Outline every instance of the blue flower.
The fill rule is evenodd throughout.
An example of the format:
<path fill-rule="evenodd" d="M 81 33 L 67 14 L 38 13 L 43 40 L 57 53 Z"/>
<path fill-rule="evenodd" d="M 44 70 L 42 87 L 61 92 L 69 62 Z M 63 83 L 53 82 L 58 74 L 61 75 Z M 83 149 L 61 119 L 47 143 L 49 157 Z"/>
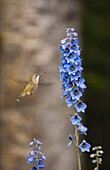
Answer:
<path fill-rule="evenodd" d="M 85 80 L 81 77 L 77 77 L 79 78 L 75 81 L 76 86 L 77 86 L 84 89 L 86 88 L 86 85 L 84 84 Z"/>
<path fill-rule="evenodd" d="M 75 125 L 79 125 L 81 120 L 83 119 L 79 116 L 77 115 L 79 114 L 75 113 L 74 116 L 73 115 L 70 119 L 71 122 L 72 120 L 72 124 Z"/>
<path fill-rule="evenodd" d="M 62 89 L 64 89 L 65 91 L 68 91 L 68 92 L 71 91 L 73 88 L 74 87 L 74 83 L 73 82 L 71 82 L 70 78 L 67 78 L 65 77 L 65 79 L 63 80 L 63 83 L 62 83 Z M 65 75 L 66 76 L 66 75 Z"/>
<path fill-rule="evenodd" d="M 42 155 L 42 160 L 46 160 L 46 156 Z"/>
<path fill-rule="evenodd" d="M 83 140 L 81 144 L 79 145 L 79 149 L 80 148 L 82 152 L 86 152 L 84 151 L 90 152 L 90 149 L 91 145 L 90 144 L 85 141 L 87 140 Z"/>
<path fill-rule="evenodd" d="M 71 63 L 69 62 L 73 63 L 75 60 L 77 56 L 76 54 L 72 52 L 73 53 L 71 53 L 64 58 L 67 60 L 67 63 Z"/>
<path fill-rule="evenodd" d="M 76 99 L 72 99 L 72 98 L 73 97 L 69 96 L 68 97 L 66 100 L 67 106 L 70 107 L 74 104 L 73 103 L 77 102 L 76 101 Z"/>
<path fill-rule="evenodd" d="M 69 142 L 67 146 L 69 147 L 74 141 L 75 141 L 71 134 L 68 136 Z"/>
<path fill-rule="evenodd" d="M 79 132 L 82 134 L 87 135 L 87 133 L 86 133 L 88 129 L 88 128 L 84 126 L 83 126 L 81 123 L 78 127 Z"/>
<path fill-rule="evenodd" d="M 67 37 L 60 42 L 60 49 L 62 54 L 61 59 L 61 64 L 59 68 L 60 74 L 60 78 L 62 82 L 62 97 L 65 98 L 68 107 L 69 107 L 73 106 L 76 110 L 76 112 L 72 117 L 71 115 L 70 120 L 75 127 L 75 133 L 72 137 L 71 133 L 68 138 L 69 140 L 68 147 L 72 144 L 74 143 L 78 151 L 79 149 L 83 152 L 87 151 L 88 153 L 90 150 L 91 145 L 84 140 L 82 141 L 80 145 L 79 146 L 79 142 L 78 135 L 80 134 L 87 135 L 87 132 L 88 128 L 81 123 L 82 118 L 78 115 L 79 112 L 83 112 L 84 113 L 87 106 L 81 99 L 84 91 L 87 87 L 85 84 L 85 80 L 82 76 L 83 67 L 82 66 L 82 59 L 80 58 L 81 50 L 79 47 L 79 42 L 78 35 L 74 28 L 67 28 L 66 33 L 67 33 Z"/>
<path fill-rule="evenodd" d="M 80 71 L 83 70 L 82 65 L 81 67 L 82 62 L 79 56 L 77 56 L 74 60 L 74 64 L 78 67 Z M 80 70 L 80 68 L 81 68 L 81 69 Z"/>
<path fill-rule="evenodd" d="M 30 151 L 29 154 L 30 155 L 32 156 L 36 154 L 36 151 L 34 150 L 32 151 Z"/>
<path fill-rule="evenodd" d="M 69 80 L 71 79 L 68 79 L 67 83 L 61 85 L 65 85 L 63 86 L 65 90 L 65 91 L 69 91 L 69 92 L 73 89 L 74 85 L 74 83 Z"/>
<path fill-rule="evenodd" d="M 62 93 L 62 94 L 61 98 L 66 97 L 69 95 L 69 92 L 64 90 Z"/>
<path fill-rule="evenodd" d="M 68 39 L 69 38 L 66 38 L 60 41 L 61 46 L 62 45 L 65 45 L 67 43 Z"/>
<path fill-rule="evenodd" d="M 85 112 L 85 110 L 87 106 L 87 105 L 80 100 L 80 101 L 73 106 L 76 108 L 77 112 Z"/>
<path fill-rule="evenodd" d="M 74 36 L 74 33 L 75 29 L 73 28 L 68 28 L 66 29 L 67 35 L 68 36 L 70 37 L 72 33 Z"/>
<path fill-rule="evenodd" d="M 64 45 L 61 46 L 61 51 L 64 57 L 65 56 L 70 54 L 70 48 L 68 46 Z"/>
<path fill-rule="evenodd" d="M 77 36 L 79 35 L 73 30 L 75 29 L 71 28 L 67 28 L 67 36 L 65 39 L 61 40 L 60 45 L 60 49 L 62 53 L 61 60 L 62 63 L 61 63 L 59 67 L 60 73 L 60 78 L 62 82 L 62 88 L 63 90 L 62 97 L 67 97 L 66 102 L 68 106 L 69 107 L 75 105 L 75 106 L 79 113 L 80 111 L 84 112 L 86 107 L 86 104 L 82 103 L 79 103 L 79 105 L 77 105 L 78 103 L 76 102 L 81 100 L 80 99 L 82 96 L 82 92 L 83 94 L 85 87 L 86 89 L 86 85 L 84 84 L 85 80 L 83 79 L 81 74 L 82 74 L 83 67 L 82 66 L 82 59 L 80 59 L 81 48 L 80 50 L 78 44 L 79 40 Z M 80 106 L 81 104 L 81 108 Z"/>
<path fill-rule="evenodd" d="M 27 158 L 27 162 L 28 164 L 34 162 L 36 157 L 33 155 L 29 155 Z"/>
<path fill-rule="evenodd" d="M 67 82 L 67 81 L 69 77 L 69 75 L 65 72 L 61 71 L 60 75 L 60 79 L 63 80 L 63 83 Z"/>
<path fill-rule="evenodd" d="M 38 139 L 37 141 L 34 137 L 34 141 L 30 142 L 30 144 L 28 145 L 32 146 L 38 144 L 36 145 L 41 145 L 42 144 Z"/>
<path fill-rule="evenodd" d="M 74 89 L 70 92 L 72 99 L 74 99 L 79 100 L 82 95 L 83 94 L 79 91 L 78 87 L 74 87 Z"/>
<path fill-rule="evenodd" d="M 42 160 L 38 160 L 37 164 L 38 166 L 38 168 L 44 168 L 44 161 Z"/>
<path fill-rule="evenodd" d="M 39 170 L 34 166 L 33 166 L 29 169 L 32 170 Z"/>
<path fill-rule="evenodd" d="M 69 75 L 74 73 L 79 70 L 78 69 L 73 63 L 69 63 L 67 66 L 66 70 L 67 70 Z"/>
<path fill-rule="evenodd" d="M 76 84 L 76 79 L 77 81 L 79 77 L 80 79 L 81 74 L 79 70 L 76 72 L 74 73 L 76 74 L 72 74 L 70 75 L 71 77 L 71 81 L 74 81 Z"/>
<path fill-rule="evenodd" d="M 60 72 L 66 72 L 66 69 L 65 69 L 63 64 L 62 64 L 59 66 Z"/>
<path fill-rule="evenodd" d="M 77 39 L 79 38 L 74 38 L 76 37 L 72 38 L 70 44 L 73 45 L 78 45 L 79 40 Z M 78 36 L 78 34 L 75 35 Z M 73 36 L 74 36 L 74 35 L 73 34 Z"/>
<path fill-rule="evenodd" d="M 62 56 L 61 59 L 63 65 L 65 65 L 67 63 L 67 59 L 66 61 L 64 56 Z"/>
<path fill-rule="evenodd" d="M 79 50 L 79 45 L 75 44 L 73 44 L 72 46 L 71 44 L 70 51 L 71 52 L 73 52 Z"/>
<path fill-rule="evenodd" d="M 38 139 L 37 141 L 34 137 L 34 141 L 30 142 L 30 146 L 36 145 L 35 146 L 33 150 L 29 152 L 29 154 L 27 158 L 27 162 L 28 164 L 31 163 L 36 163 L 36 166 L 31 166 L 33 167 L 29 170 L 39 170 L 37 169 L 41 168 L 39 169 L 44 168 L 44 162 L 46 159 L 45 155 L 40 151 L 41 149 L 41 144 L 42 144 Z"/>
<path fill-rule="evenodd" d="M 81 49 L 74 52 L 78 57 L 79 57 L 81 53 Z"/>
<path fill-rule="evenodd" d="M 84 93 L 84 89 L 85 89 L 88 87 L 83 83 L 79 85 L 79 86 Z"/>

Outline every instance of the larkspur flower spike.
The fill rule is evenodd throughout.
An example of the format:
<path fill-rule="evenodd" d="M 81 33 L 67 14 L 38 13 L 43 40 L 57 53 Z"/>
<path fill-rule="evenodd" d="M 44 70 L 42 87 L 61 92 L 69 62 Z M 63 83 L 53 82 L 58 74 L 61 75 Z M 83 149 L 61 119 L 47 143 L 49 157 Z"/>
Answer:
<path fill-rule="evenodd" d="M 95 166 L 94 170 L 99 170 L 99 165 L 102 164 L 102 157 L 101 159 L 103 152 L 102 147 L 100 146 L 96 146 L 92 148 L 92 151 L 95 152 L 90 155 L 90 156 L 93 160 L 92 159 L 92 163 L 96 164 L 96 168 Z"/>
<path fill-rule="evenodd" d="M 29 169 L 32 170 L 37 170 L 43 168 L 44 168 L 44 162 L 46 159 L 45 155 L 40 151 L 41 149 L 41 144 L 42 144 L 38 139 L 37 141 L 34 137 L 34 141 L 30 142 L 29 146 L 30 144 L 30 146 L 34 146 L 34 149 L 33 150 L 29 152 L 29 154 L 27 158 L 27 163 L 29 164 L 31 163 L 36 164 L 34 165 Z"/>
<path fill-rule="evenodd" d="M 83 77 L 82 76 L 83 67 L 82 66 L 82 61 L 80 57 L 81 51 L 81 50 L 79 47 L 79 42 L 78 35 L 74 28 L 67 28 L 66 33 L 67 33 L 67 37 L 64 39 L 60 41 L 60 49 L 62 54 L 61 59 L 61 63 L 59 67 L 60 73 L 60 78 L 62 82 L 62 98 L 65 98 L 65 100 L 67 104 L 68 107 L 72 107 L 75 109 L 75 113 L 74 114 L 70 116 L 70 120 L 73 126 L 74 126 L 75 132 L 72 136 L 71 133 L 68 138 L 69 140 L 68 147 L 73 144 L 74 144 L 77 149 L 78 160 L 78 164 L 79 170 L 81 170 L 80 154 L 80 150 L 82 152 L 89 152 L 90 150 L 91 145 L 84 140 L 79 144 L 79 134 L 87 135 L 87 132 L 88 128 L 81 123 L 82 119 L 79 115 L 79 113 L 85 113 L 85 109 L 87 108 L 87 105 L 83 102 L 81 98 L 82 98 L 84 91 L 87 87 L 85 84 L 85 81 Z"/>
<path fill-rule="evenodd" d="M 62 91 L 63 89 L 62 96 L 63 98 L 67 98 L 65 100 L 67 104 L 68 108 L 69 107 L 73 106 L 76 110 L 76 112 L 75 114 L 71 116 L 70 120 L 72 123 L 72 125 L 77 125 L 79 133 L 82 134 L 87 135 L 87 132 L 88 128 L 81 123 L 82 118 L 77 114 L 81 112 L 84 113 L 87 106 L 81 99 L 82 96 L 84 91 L 87 87 L 85 84 L 85 81 L 83 77 L 82 76 L 82 71 L 83 69 L 82 64 L 82 60 L 80 59 L 80 55 L 81 51 L 79 48 L 78 41 L 79 43 L 78 35 L 75 31 L 75 29 L 73 28 L 67 28 L 67 37 L 60 42 L 60 49 L 62 54 L 61 58 L 61 62 L 62 62 L 59 67 L 60 73 L 60 78 L 62 82 Z M 73 142 L 71 141 L 71 143 L 75 143 Z M 85 149 L 85 151 L 89 151 L 87 150 Z M 80 151 L 84 151 L 84 148 L 83 150 Z"/>
<path fill-rule="evenodd" d="M 66 97 L 66 102 L 68 107 L 74 106 L 77 112 L 85 112 L 85 110 L 87 106 L 84 102 L 82 102 L 81 98 L 85 89 L 86 89 L 86 85 L 84 83 L 85 81 L 83 77 L 82 79 L 82 69 L 83 71 L 82 65 L 81 67 L 82 62 L 80 58 L 80 51 L 78 43 L 79 41 L 77 36 L 79 35 L 73 30 L 75 29 L 71 28 L 67 28 L 67 38 L 61 40 L 60 45 L 60 49 L 62 53 L 61 60 L 62 63 L 61 63 L 59 67 L 60 71 L 60 77 L 62 81 L 62 88 L 63 90 L 62 97 Z"/>

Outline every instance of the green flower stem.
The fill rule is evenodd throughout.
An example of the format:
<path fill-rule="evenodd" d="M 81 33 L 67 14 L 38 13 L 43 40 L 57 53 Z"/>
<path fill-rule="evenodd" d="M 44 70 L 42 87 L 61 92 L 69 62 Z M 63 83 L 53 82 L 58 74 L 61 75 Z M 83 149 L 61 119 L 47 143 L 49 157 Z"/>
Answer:
<path fill-rule="evenodd" d="M 77 152 L 78 162 L 78 169 L 81 170 L 81 165 L 80 152 L 78 147 L 79 145 L 79 136 L 77 128 L 77 125 L 75 125 L 75 129 L 76 139 L 77 149 L 76 147 Z"/>
<path fill-rule="evenodd" d="M 97 168 L 97 170 L 99 170 L 99 167 L 98 156 L 96 156 Z M 97 151 L 96 153 L 98 154 Z"/>
<path fill-rule="evenodd" d="M 97 170 L 99 170 L 99 163 L 97 161 Z"/>

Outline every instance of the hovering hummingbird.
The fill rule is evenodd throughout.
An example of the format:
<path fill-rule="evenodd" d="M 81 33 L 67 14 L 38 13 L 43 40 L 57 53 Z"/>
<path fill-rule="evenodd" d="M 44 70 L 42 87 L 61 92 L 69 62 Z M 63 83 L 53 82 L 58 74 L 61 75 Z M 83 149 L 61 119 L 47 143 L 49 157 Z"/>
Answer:
<path fill-rule="evenodd" d="M 44 73 L 37 74 L 33 74 L 30 78 L 30 80 L 28 84 L 27 84 L 22 92 L 16 100 L 16 101 L 20 102 L 20 98 L 25 96 L 26 95 L 32 95 L 37 89 L 39 85 L 40 76 L 41 76 L 47 72 L 42 72 Z"/>

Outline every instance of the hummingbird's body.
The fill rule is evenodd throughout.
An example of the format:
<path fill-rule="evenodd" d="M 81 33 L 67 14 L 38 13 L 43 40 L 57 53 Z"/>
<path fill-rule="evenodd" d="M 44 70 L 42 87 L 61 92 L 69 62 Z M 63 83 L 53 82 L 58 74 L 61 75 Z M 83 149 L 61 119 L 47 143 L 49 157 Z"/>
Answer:
<path fill-rule="evenodd" d="M 16 100 L 19 101 L 21 100 L 18 98 L 23 97 L 26 95 L 32 95 L 37 89 L 39 84 L 40 76 L 46 73 L 45 71 L 44 73 L 38 74 L 33 74 L 30 78 L 30 80 L 28 84 L 27 84 L 22 92 Z"/>
<path fill-rule="evenodd" d="M 36 91 L 38 87 L 38 85 L 32 82 L 31 82 L 29 83 L 28 83 L 22 92 L 19 97 L 24 97 L 26 95 L 30 95 Z"/>

